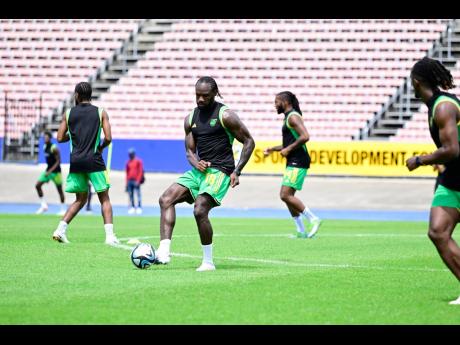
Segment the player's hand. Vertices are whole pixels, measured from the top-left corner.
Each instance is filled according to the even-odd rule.
[[[237,174],[233,172],[230,176],[231,182],[231,187],[233,188],[238,185],[239,185],[239,176],[235,175]]]
[[[99,145],[97,149],[97,152],[102,154],[103,149],[102,145]]]
[[[289,155],[290,151],[289,149],[285,148],[280,151],[281,156],[286,157]]]
[[[207,162],[203,160],[200,160],[198,163],[197,167],[196,167],[199,171],[204,172],[205,172],[207,168],[211,166],[211,162]]]
[[[268,156],[272,151],[271,152],[271,148],[266,148],[263,152],[264,156]]]
[[[408,159],[407,159],[406,163],[406,167],[407,167],[409,171],[412,171],[419,167],[419,166],[416,161],[417,156],[415,156]]]
[[[52,173],[47,171],[46,171],[45,174],[46,178],[47,177]]]
[[[443,173],[445,169],[445,167],[441,164],[433,164],[433,170],[438,172],[439,173]]]

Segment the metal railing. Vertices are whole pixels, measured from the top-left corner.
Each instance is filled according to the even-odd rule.
[[[360,132],[359,138],[362,140],[368,139],[370,135],[370,131],[377,122],[381,120],[388,111],[392,105],[399,103],[400,105],[404,101],[403,97],[405,97],[405,111],[401,112],[400,119],[402,120],[404,114],[410,113],[412,105],[411,101],[412,93],[412,88],[410,76],[407,76],[397,90],[370,121],[369,120],[365,127]],[[446,53],[448,59],[452,59],[452,31],[455,26],[455,20],[452,19],[448,22],[446,30],[442,32],[437,40],[433,44],[426,54],[429,57],[435,58],[442,62],[444,61],[444,53]],[[443,49],[445,45],[447,49]]]
[[[11,154],[23,147],[24,141],[24,129],[34,124],[40,119],[42,112],[43,95],[41,92],[38,97],[13,97],[9,96],[8,92],[4,90],[2,97],[4,98],[3,121],[3,160],[10,158]],[[26,156],[27,160],[31,160],[35,159],[35,144],[36,144],[33,131],[30,131],[30,135],[32,139],[27,149],[29,151],[23,150],[20,152]]]
[[[140,20],[139,24],[136,29],[134,29],[128,38],[123,42],[122,46],[116,49],[110,57],[105,60],[102,64],[93,74],[88,77],[88,82],[92,84],[97,80],[99,76],[106,72],[115,59],[118,55],[124,53],[124,49],[129,43],[133,37],[137,36],[146,20],[147,19]],[[66,108],[70,107],[73,101],[73,91],[58,107],[50,111],[48,115],[48,122],[53,121],[53,115],[63,113]],[[123,71],[125,73],[127,69]]]

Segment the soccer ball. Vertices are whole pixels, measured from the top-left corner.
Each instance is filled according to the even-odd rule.
[[[145,243],[138,243],[134,248],[131,253],[130,257],[132,262],[137,268],[144,269],[150,267],[155,262],[156,256],[155,250],[151,244]]]

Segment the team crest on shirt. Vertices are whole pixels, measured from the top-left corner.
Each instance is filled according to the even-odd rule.
[[[217,119],[212,119],[210,122],[210,126],[213,127],[214,127],[217,121]]]

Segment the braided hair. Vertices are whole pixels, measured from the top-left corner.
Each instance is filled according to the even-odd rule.
[[[220,93],[216,82],[213,78],[208,76],[203,76],[205,77],[202,77],[197,81],[195,85],[197,85],[200,83],[206,83],[210,85],[211,86],[211,90],[216,92],[216,95],[223,99],[223,98]]]
[[[81,101],[90,101],[91,99],[92,92],[92,88],[90,84],[87,82],[81,82],[77,84],[75,88],[75,94],[76,92],[79,96]]]
[[[451,89],[455,88],[455,87],[451,73],[448,69],[437,60],[425,57],[418,61],[413,67],[411,72],[411,76],[415,77],[421,81],[426,83],[433,91],[439,87],[445,90]]]
[[[299,113],[300,114],[302,114],[302,111],[300,109],[299,101],[298,100],[296,96],[296,95],[289,91],[284,91],[279,93],[278,92],[277,96],[280,96],[290,104],[292,105],[293,109]]]

